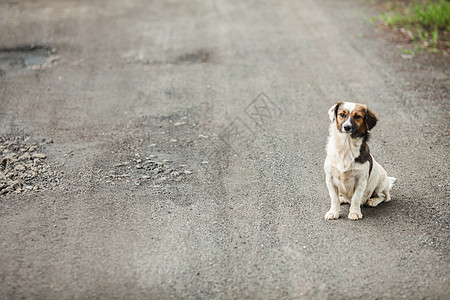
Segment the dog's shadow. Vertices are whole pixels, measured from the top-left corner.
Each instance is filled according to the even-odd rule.
[[[385,217],[394,215],[398,208],[399,207],[397,203],[395,203],[395,199],[391,199],[391,201],[387,202],[383,202],[375,207],[371,207],[366,205],[361,206],[361,211],[363,215],[363,219],[377,219]],[[347,216],[349,211],[350,206],[349,202],[341,205],[341,210],[340,217]]]

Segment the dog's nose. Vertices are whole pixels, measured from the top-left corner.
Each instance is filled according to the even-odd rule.
[[[346,125],[345,127],[344,125],[344,130],[347,132],[351,131],[352,127],[351,125]]]

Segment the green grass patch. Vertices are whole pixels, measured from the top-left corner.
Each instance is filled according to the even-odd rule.
[[[407,54],[413,56],[415,55],[415,52],[413,50],[407,49],[403,49],[399,51],[402,52],[400,53]]]
[[[433,52],[438,52],[442,51],[447,52],[450,48],[449,36],[450,26],[450,1],[446,0],[426,0],[420,2],[416,1],[406,5],[401,2],[388,2],[386,8],[388,11],[381,14],[379,18],[385,26],[398,29],[406,38],[413,42],[418,46]]]

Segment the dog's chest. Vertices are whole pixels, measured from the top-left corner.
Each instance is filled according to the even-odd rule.
[[[362,142],[360,139],[354,139],[349,136],[345,135],[342,137],[338,134],[334,128],[331,128],[330,133],[331,133],[328,145],[326,163],[325,161],[326,168],[330,173],[334,185],[338,188],[340,193],[350,198],[353,195],[357,181],[360,176],[361,169],[355,160],[359,155]]]
[[[357,175],[355,170],[349,170],[342,172],[336,168],[332,168],[332,173],[333,183],[334,183],[336,187],[338,187],[340,193],[343,194],[348,195],[350,198],[353,194],[355,187]]]

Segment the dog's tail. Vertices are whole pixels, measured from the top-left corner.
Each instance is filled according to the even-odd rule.
[[[390,189],[394,186],[396,181],[397,181],[397,179],[393,177],[388,177],[389,181],[389,189]]]

